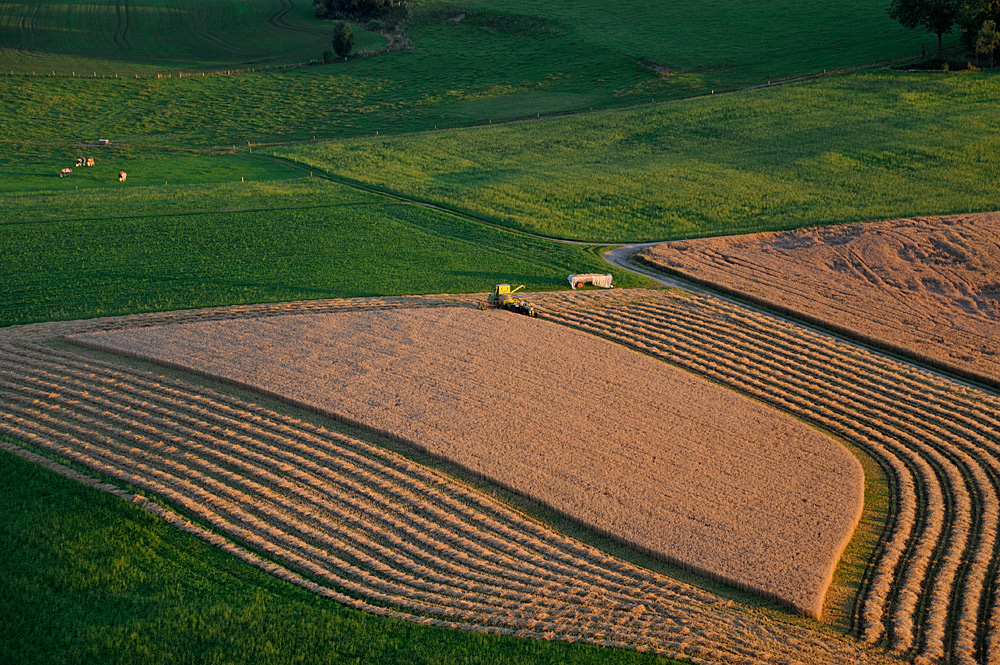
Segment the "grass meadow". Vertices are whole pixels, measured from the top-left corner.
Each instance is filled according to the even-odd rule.
[[[118,167],[79,169],[84,175],[61,179],[45,176],[53,189],[36,189],[37,174],[25,172],[20,191],[3,194],[10,206],[0,213],[0,291],[0,325],[220,305],[355,296],[488,291],[498,282],[524,283],[529,290],[565,288],[567,275],[574,272],[611,271],[621,286],[645,284],[645,279],[605,265],[595,248],[555,244],[519,233],[352,189],[277,162],[250,159],[247,154],[195,159],[217,182],[185,182],[182,174],[159,172],[151,183],[138,176],[156,169],[157,158],[117,160],[137,175],[122,185],[111,175]],[[166,159],[173,169],[189,170],[183,158]],[[78,191],[70,181],[85,183]]]
[[[138,149],[129,146],[85,147],[74,145],[17,146],[0,154],[0,193],[8,204],[0,209],[0,222],[22,219],[49,220],[88,215],[106,215],[125,210],[132,212],[147,210],[151,200],[170,202],[169,191],[179,194],[187,191],[185,198],[190,206],[196,200],[214,201],[216,205],[222,205],[224,200],[239,200],[240,190],[216,192],[207,186],[244,182],[254,184],[300,178],[305,174],[302,169],[268,160],[257,159],[249,152]],[[159,190],[156,197],[138,195],[150,186],[206,186],[203,195],[191,197],[190,190]],[[94,167],[75,167],[78,157],[95,159]],[[73,176],[59,179],[58,172],[64,167],[73,168]],[[124,170],[128,175],[126,183],[118,183],[118,172]],[[223,199],[212,198],[213,192],[221,195]]]
[[[1000,77],[993,73],[915,74],[882,71],[821,79],[797,84],[543,121],[413,135],[315,143],[278,150],[282,154],[348,179],[462,210],[517,228],[548,236],[609,242],[659,240],[752,232],[852,221],[997,209],[1000,205],[1000,119],[994,103],[1000,91]]]
[[[665,3],[641,0],[629,12],[640,20],[625,20],[602,0],[537,2],[469,0],[466,4],[429,0],[416,1],[403,29],[412,47],[375,57],[290,70],[201,77],[207,71],[263,66],[278,61],[314,59],[329,45],[332,23],[309,18],[310,3],[300,3],[276,25],[268,21],[285,6],[273,0],[218,0],[180,8],[162,0],[132,10],[131,45],[115,44],[116,14],[127,4],[59,2],[0,5],[0,78],[0,141],[74,142],[100,137],[149,146],[213,146],[391,134],[483,123],[504,119],[622,106],[707,93],[788,77],[917,56],[931,38],[893,23],[879,2],[856,0],[839,3],[750,3],[734,1]],[[377,47],[379,38],[358,29],[359,49]]]
[[[311,2],[287,3],[270,0],[218,0],[190,3],[173,0],[76,2],[69,0],[43,2],[6,3],[0,6],[0,71],[6,72],[90,76],[94,74],[128,76],[180,70],[200,71],[231,67],[258,67],[306,62],[320,57],[323,50],[330,47],[334,25],[313,19]],[[375,50],[386,42],[379,36],[355,25],[357,51]]]

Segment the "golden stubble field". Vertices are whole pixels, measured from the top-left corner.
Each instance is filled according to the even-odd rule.
[[[1000,376],[1000,212],[954,216],[907,219],[665,243],[644,251],[643,258],[650,264],[722,288],[859,337],[880,346],[903,350],[911,355],[996,385]]]
[[[776,410],[619,345],[559,325],[502,312],[453,307],[314,314],[242,321],[214,321],[87,335],[86,344],[190,369],[270,393],[405,440],[642,550],[774,598],[806,614],[818,616],[837,561],[859,518],[863,499],[863,474],[855,458],[834,439]]]
[[[833,433],[869,457],[865,477],[887,494],[887,509],[866,509],[826,600],[825,618],[847,633],[841,637],[812,623],[792,625],[777,615],[664,576],[595,549],[501,503],[494,496],[389,449],[384,442],[275,403],[255,392],[220,390],[215,382],[129,360],[123,355],[88,352],[62,342],[87,340],[86,333],[203,322],[270,320],[297,315],[475,306],[475,295],[345,299],[241,306],[9,327],[0,333],[0,446],[131,501],[251,564],[330,599],[375,614],[458,629],[647,649],[699,663],[793,662],[840,663],[912,661],[990,665],[1000,663],[1000,396],[736,303],[670,290],[617,290],[536,294],[532,300],[545,320],[620,344],[776,407]],[[519,354],[494,342],[487,347],[500,364]]]

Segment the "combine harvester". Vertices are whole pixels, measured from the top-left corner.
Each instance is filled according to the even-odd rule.
[[[612,288],[613,274],[573,274],[569,275],[570,288],[575,289],[579,286],[589,283],[602,288]]]
[[[537,315],[535,309],[527,303],[526,299],[513,296],[514,293],[524,288],[523,284],[512,290],[509,284],[498,284],[485,302],[480,302],[479,309],[484,310],[488,308],[499,308],[533,317]]]

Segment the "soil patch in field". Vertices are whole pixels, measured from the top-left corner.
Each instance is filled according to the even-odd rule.
[[[680,564],[777,599],[807,614],[818,616],[834,568],[861,512],[864,477],[856,460],[838,442],[784,414],[666,364],[597,337],[554,324],[500,311],[480,312],[467,306],[294,315],[246,320],[209,321],[90,334],[76,339],[84,344],[182,367],[248,386],[387,433],[410,442],[543,503],[613,537]]]
[[[1000,213],[908,219],[666,243],[643,251],[642,258],[653,265],[740,294],[782,310],[995,385],[1000,374]]]

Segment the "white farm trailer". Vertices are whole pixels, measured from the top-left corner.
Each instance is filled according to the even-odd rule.
[[[575,274],[569,276],[569,281],[571,288],[575,290],[579,286],[590,283],[602,288],[612,288],[613,275],[609,274]]]

